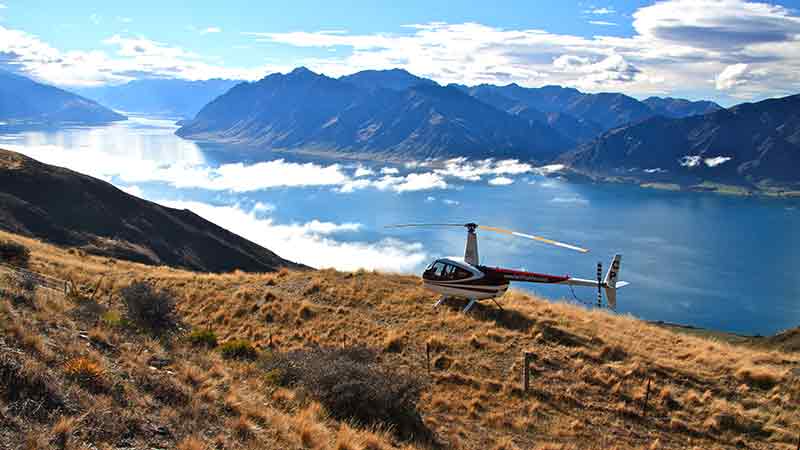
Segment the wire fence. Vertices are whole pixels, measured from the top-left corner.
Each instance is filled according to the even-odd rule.
[[[22,280],[28,281],[33,283],[38,287],[47,289],[66,294],[68,293],[70,284],[68,281],[64,280],[16,266],[11,265],[6,263],[0,262],[0,272],[3,272]]]

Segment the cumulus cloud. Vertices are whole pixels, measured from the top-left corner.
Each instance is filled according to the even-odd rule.
[[[488,182],[489,185],[496,186],[500,186],[509,185],[513,183],[514,181],[513,179],[506,177],[495,177],[497,178],[490,179]]]
[[[455,158],[444,161],[444,168],[434,169],[434,173],[444,176],[452,177],[467,181],[478,181],[485,176],[510,175],[518,175],[531,172],[534,168],[529,164],[523,163],[516,159],[502,160],[487,159],[475,161],[471,161],[464,157],[460,158]]]
[[[361,177],[374,175],[375,172],[371,169],[363,166],[360,166],[356,168],[356,169],[353,176],[357,178]]]
[[[0,26],[0,67],[53,84],[79,86],[87,86],[105,84],[120,84],[140,77],[181,78],[193,80],[213,78],[246,79],[258,79],[268,72],[285,69],[285,67],[265,65],[251,68],[227,67],[206,62],[204,57],[181,48],[140,36],[133,37],[117,34],[103,40],[97,50],[61,50],[26,32]]]
[[[300,63],[333,77],[361,70],[400,67],[444,84],[517,83],[527,87],[554,84],[573,86],[589,91],[621,90],[636,95],[697,93],[709,90],[727,98],[762,98],[796,91],[800,76],[800,18],[795,10],[765,2],[738,0],[662,0],[633,12],[633,35],[624,37],[599,35],[587,37],[535,29],[495,27],[473,22],[459,23],[436,22],[406,25],[402,29],[370,33],[355,33],[339,29],[272,32],[268,30],[243,33],[254,41],[286,46],[338,50],[327,55],[300,58]],[[0,65],[55,84],[82,85],[124,82],[136,77],[167,77],[193,79],[216,77],[254,79],[275,71],[287,72],[291,67],[266,64],[255,67],[227,67],[180,47],[138,36],[118,35],[107,39],[104,47],[91,50],[59,49],[23,31],[0,27]],[[594,24],[607,26],[620,21],[605,19],[616,13],[611,7],[594,6],[584,10]],[[747,83],[731,83],[724,78],[716,80],[728,67],[747,63]],[[718,85],[731,88],[714,89]]]
[[[746,83],[748,79],[748,64],[740,63],[738,64],[733,64],[728,66],[716,76],[715,80],[716,88],[719,90],[723,90],[730,89],[736,86]]]
[[[315,220],[306,223],[290,224],[276,224],[272,218],[259,216],[254,208],[249,210],[239,205],[227,205],[221,206],[198,202],[160,200],[158,203],[174,208],[191,210],[202,217],[273,251],[284,258],[319,268],[331,267],[341,270],[356,270],[361,268],[397,272],[410,272],[422,264],[428,258],[420,243],[408,243],[393,239],[384,239],[372,242],[346,241],[336,240],[336,234],[351,233],[361,229],[361,224],[349,223],[340,224]]]
[[[208,27],[203,30],[202,29],[202,34],[220,33],[223,30],[219,27],[215,27],[211,26],[213,27]]]
[[[795,11],[768,3],[739,0],[664,0],[638,9],[633,16],[634,35],[628,37],[600,36],[586,37],[554,33],[537,29],[506,29],[475,23],[454,24],[439,22],[409,25],[405,33],[354,34],[342,31],[308,31],[285,33],[251,33],[256,40],[300,47],[348,47],[351,51],[335,57],[309,59],[307,64],[319,71],[334,75],[351,73],[357,70],[400,67],[446,84],[451,82],[469,84],[515,82],[525,86],[552,84],[572,85],[589,91],[617,89],[634,94],[658,94],[713,89],[715,76],[730,64],[749,63],[753,70],[767,69],[770,77],[762,77],[746,89],[733,90],[725,95],[766,97],[794,91],[800,79],[800,40],[799,17]],[[615,13],[612,8],[594,7],[583,12],[599,16]],[[609,25],[617,21],[593,20],[597,24]]]
[[[399,169],[391,167],[384,167],[380,170],[381,174],[390,175],[394,175],[399,173]]]
[[[442,202],[447,205],[450,206],[456,206],[460,205],[460,202],[456,200],[448,199],[443,199]]]

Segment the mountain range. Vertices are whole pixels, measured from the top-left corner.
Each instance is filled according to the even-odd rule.
[[[68,123],[91,124],[102,124],[125,119],[125,116],[115,112],[91,100],[55,87],[39,83],[28,78],[5,71],[0,70],[0,121],[17,124],[61,124]]]
[[[464,156],[472,158],[515,158],[538,162],[560,161],[578,172],[603,177],[611,176],[683,184],[709,181],[754,187],[795,185],[800,179],[791,168],[798,164],[798,96],[742,104],[726,110],[711,101],[696,101],[667,97],[650,97],[641,101],[620,93],[584,93],[572,88],[553,86],[526,88],[516,84],[467,86],[454,84],[445,86],[402,70],[368,70],[333,79],[301,67],[287,74],[274,73],[256,82],[156,80],[136,81],[120,86],[82,90],[121,109],[186,117],[176,134],[186,138],[264,148],[354,154],[387,159],[419,159]],[[7,72],[0,72],[0,121],[96,124],[125,118],[93,101]]]
[[[270,272],[282,267],[299,268],[305,267],[283,259],[274,253],[218,226],[187,210],[172,209],[130,195],[103,181],[62,168],[44,164],[15,152],[0,149],[0,229],[14,233],[37,238],[59,245],[76,247],[91,253],[126,259],[152,265],[165,265],[207,272],[228,272],[237,269],[253,272]]]
[[[595,174],[659,179],[677,183],[696,183],[706,181],[763,187],[774,185],[800,185],[797,169],[800,165],[800,95],[742,104],[707,114],[674,119],[659,116],[625,127],[614,129],[562,156],[561,160],[573,168]]]
[[[444,87],[430,81],[415,82],[410,74],[399,71],[370,72],[337,79],[314,73],[305,68],[298,68],[288,74],[273,74],[253,83],[241,83],[203,108],[193,120],[186,122],[176,133],[182,137],[280,149],[298,149],[361,153],[402,158],[429,158],[459,156],[482,157],[517,157],[536,160],[548,160],[572,146],[572,142],[547,125],[516,117],[478,100],[454,87]]]
[[[511,157],[540,161],[546,161],[611,129],[645,120],[655,116],[682,117],[719,110],[720,106],[712,102],[652,97],[643,102],[619,93],[586,94],[575,89],[556,86],[527,88],[514,84],[504,86],[482,85],[472,87],[454,84],[446,86],[399,69],[364,71],[334,79],[299,67],[288,74],[273,74],[253,83],[241,83],[203,108],[193,120],[184,122],[178,133],[182,137],[268,148],[366,153],[383,156],[418,158],[461,156],[476,157]]]
[[[204,106],[215,98],[224,93],[240,81],[235,80],[215,79],[194,81],[175,79],[144,79],[131,81],[125,84],[83,88],[77,88],[75,91],[102,104],[127,112],[163,116],[186,118],[192,118]]]

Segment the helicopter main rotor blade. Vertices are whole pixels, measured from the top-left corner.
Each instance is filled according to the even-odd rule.
[[[490,226],[479,225],[478,228],[485,230],[521,237],[564,248],[588,254],[589,250],[584,248],[569,244],[538,236],[518,232]]]
[[[449,226],[464,227],[466,224],[446,223],[438,223],[434,224],[432,223],[428,224],[418,223],[412,224],[403,224],[387,225],[383,228],[396,228],[415,227],[438,226]]]

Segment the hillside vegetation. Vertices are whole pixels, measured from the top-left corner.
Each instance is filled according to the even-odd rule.
[[[238,268],[248,271],[270,272],[286,267],[299,269],[305,267],[283,259],[271,251],[226,230],[188,210],[179,210],[163,206],[126,193],[107,182],[63,168],[42,163],[16,152],[0,149],[0,229],[45,240],[52,243],[77,247],[89,253],[126,259],[156,265],[166,265],[211,272],[226,272]]]
[[[30,249],[30,269],[75,283],[68,296],[0,272],[0,448],[175,448],[183,450],[216,449],[561,449],[796,448],[800,424],[800,381],[791,370],[800,364],[800,355],[742,347],[672,332],[634,319],[510,292],[502,300],[504,312],[488,305],[463,316],[457,302],[432,310],[433,295],[423,290],[416,277],[363,272],[289,271],[267,274],[206,274],[138,264],[64,249],[12,234],[0,233],[0,240],[19,243]],[[531,352],[531,382],[527,393],[520,386],[523,352]],[[426,369],[426,345],[430,352],[430,374]],[[645,415],[641,409],[645,396],[649,404]],[[338,380],[328,374],[349,374]]]

